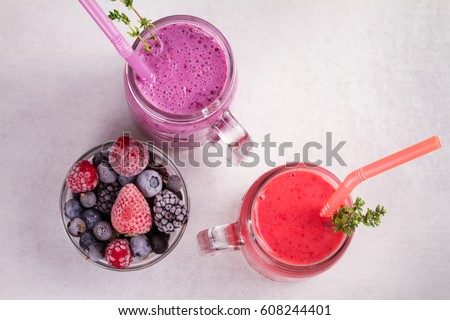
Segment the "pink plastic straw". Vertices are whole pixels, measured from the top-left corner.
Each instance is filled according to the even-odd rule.
[[[438,137],[435,136],[430,138],[405,149],[381,159],[356,170],[349,174],[323,207],[320,213],[321,217],[331,217],[340,205],[360,183],[374,176],[412,160],[438,149],[442,146],[441,145]]]
[[[82,5],[89,14],[112,43],[119,53],[139,76],[145,80],[149,80],[153,77],[153,73],[148,65],[144,63],[144,61],[140,59],[138,55],[133,49],[113,23],[103,11],[95,0],[79,0]]]

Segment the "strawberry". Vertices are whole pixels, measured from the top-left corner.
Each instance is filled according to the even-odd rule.
[[[122,136],[114,143],[110,150],[109,157],[109,161],[112,167],[119,175],[127,177],[135,176],[144,170],[149,161],[149,154],[147,149],[143,143],[127,136]]]
[[[130,247],[128,241],[124,239],[115,239],[109,243],[105,249],[105,260],[112,266],[116,268],[121,269],[128,267],[132,261],[132,256]]]
[[[113,206],[111,213],[111,221],[115,230],[122,234],[134,234],[132,235],[148,233],[152,225],[152,217],[150,208],[147,201],[142,194],[134,184],[129,183],[121,189]]]
[[[93,190],[97,185],[99,181],[96,169],[89,161],[85,160],[81,160],[72,166],[66,178],[66,182],[70,190],[74,193],[87,192]]]

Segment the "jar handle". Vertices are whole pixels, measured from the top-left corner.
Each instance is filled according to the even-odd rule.
[[[232,251],[240,250],[244,243],[240,235],[238,222],[226,225],[218,226],[202,231],[198,233],[197,238],[200,249],[201,254],[214,254]]]
[[[222,140],[230,148],[232,152],[235,157],[234,162],[238,163],[242,160],[248,155],[249,151],[253,146],[251,138],[247,132],[227,109],[223,114],[222,118],[211,126],[216,131],[218,139]]]

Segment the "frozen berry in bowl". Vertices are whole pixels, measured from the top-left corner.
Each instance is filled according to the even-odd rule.
[[[101,241],[106,241],[110,240],[113,235],[113,229],[110,223],[106,221],[100,221],[95,224],[93,228],[93,233],[96,238]]]
[[[67,227],[68,231],[72,236],[76,237],[80,237],[87,229],[86,223],[81,219],[77,217],[69,221],[69,222]]]
[[[94,189],[97,185],[99,180],[96,170],[92,163],[87,160],[81,160],[73,165],[66,177],[66,182],[69,188],[73,193],[77,193],[90,191]]]
[[[183,185],[183,181],[180,176],[176,175],[173,175],[169,176],[167,184],[167,189],[173,192],[174,193],[176,193],[182,189]]]
[[[122,234],[137,235],[146,233],[150,230],[152,223],[152,216],[150,208],[144,197],[135,185],[130,183],[126,185],[121,189],[112,209],[111,214],[111,221],[115,230]]]
[[[109,156],[109,163],[111,166],[119,175],[127,177],[135,176],[141,172],[147,167],[149,160],[149,153],[147,147],[143,143],[128,136],[124,135],[116,140],[110,149]]]
[[[93,207],[96,203],[97,199],[95,193],[91,191],[86,193],[81,193],[80,196],[79,200],[81,204],[84,208],[89,208]]]
[[[110,163],[103,162],[98,165],[96,171],[97,169],[98,176],[100,181],[104,183],[112,183],[116,181],[118,176],[118,175],[112,168],[109,164]]]
[[[100,260],[103,259],[104,255],[104,251],[105,247],[103,243],[97,242],[98,243],[91,244],[88,249],[88,256],[90,260],[95,262]]]
[[[122,186],[116,181],[110,184],[100,182],[95,190],[97,199],[97,202],[95,206],[95,209],[101,212],[101,213],[110,216],[112,208]]]
[[[86,224],[88,230],[93,230],[94,226],[103,219],[100,212],[94,209],[89,209],[85,211],[84,211],[82,215],[82,218]]]
[[[189,216],[189,199],[185,183],[181,174],[171,159],[163,152],[149,143],[142,142],[128,136],[124,136],[94,148],[84,154],[74,162],[64,179],[60,201],[61,219],[68,238],[76,249],[84,258],[83,260],[108,270],[119,271],[134,271],[149,267],[165,258],[176,246],[183,236]]]
[[[118,176],[118,179],[117,179],[121,186],[124,186],[129,183],[134,183],[137,177],[135,176],[128,177],[122,176]]]
[[[155,215],[154,218],[154,222],[158,228],[159,231],[166,233],[170,233],[174,232],[187,223],[189,215],[189,213],[183,201],[179,199],[179,197],[169,190],[165,189],[154,198],[154,203],[153,210]]]
[[[150,243],[152,247],[154,253],[159,254],[163,254],[168,250],[169,244],[169,238],[160,233],[154,233],[150,238]]]
[[[73,199],[69,199],[64,205],[64,212],[66,217],[71,220],[77,217],[80,217],[83,211],[83,208],[80,202],[76,199],[72,198]]]
[[[93,244],[98,242],[98,241],[95,237],[92,232],[88,230],[89,231],[84,232],[79,239],[80,246],[85,250],[88,250],[89,246]]]
[[[138,235],[140,236],[132,237],[130,240],[130,244],[132,252],[132,253],[135,258],[142,259],[146,258],[152,251],[152,247],[150,243],[150,240],[144,235]]]
[[[146,170],[141,173],[137,176],[136,184],[139,189],[146,198],[150,198],[155,196],[162,191],[163,184],[161,176],[155,171],[151,170]]]
[[[133,259],[128,241],[125,239],[115,239],[108,244],[105,250],[105,258],[108,263],[113,267],[118,269],[122,269],[128,267],[131,263]]]

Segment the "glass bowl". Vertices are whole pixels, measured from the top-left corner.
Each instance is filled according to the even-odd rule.
[[[61,218],[65,232],[77,251],[88,261],[100,267],[110,270],[123,272],[140,270],[152,266],[163,259],[174,249],[181,239],[187,226],[187,222],[178,229],[170,234],[168,250],[161,254],[157,254],[152,251],[147,258],[141,259],[134,258],[130,265],[126,268],[120,269],[110,266],[104,258],[98,261],[94,261],[89,258],[87,251],[82,248],[79,243],[80,237],[74,237],[68,232],[67,225],[70,220],[65,216],[64,207],[66,202],[73,198],[73,194],[68,188],[67,184],[64,177],[64,182],[61,190],[60,201]],[[164,165],[170,175],[177,175],[181,178],[182,186],[180,192],[188,213],[190,209],[189,198],[186,185],[181,174],[171,159],[161,150],[151,144],[143,142],[147,148],[155,163]],[[108,151],[115,142],[107,142],[88,151],[75,161],[74,164],[82,160],[89,160],[92,164],[92,160],[95,154],[101,151],[104,152]],[[150,206],[153,212],[151,204]]]

